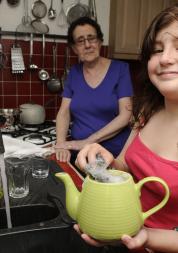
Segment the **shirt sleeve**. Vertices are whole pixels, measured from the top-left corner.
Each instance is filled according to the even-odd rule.
[[[119,99],[125,97],[129,97],[133,96],[133,87],[130,74],[129,65],[129,64],[124,62],[121,66],[120,69],[118,77],[118,84],[116,89],[117,93],[118,100]]]

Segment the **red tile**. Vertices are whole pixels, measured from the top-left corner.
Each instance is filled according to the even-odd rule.
[[[39,78],[39,70],[41,69],[39,69],[31,71],[30,75],[31,77],[31,82],[41,82],[41,80]]]
[[[4,83],[0,82],[0,95],[4,95],[3,90],[3,84]]]
[[[45,108],[55,108],[56,104],[56,95],[50,95],[52,96],[48,95],[50,96],[45,95],[44,98],[44,102]]]
[[[28,82],[19,82],[17,85],[17,91],[18,95],[29,95],[30,93],[30,83]]]
[[[17,91],[16,82],[3,82],[3,91],[4,95],[17,95]]]
[[[38,54],[42,55],[42,41],[35,41],[35,40],[34,38],[33,48],[33,52],[34,54]]]
[[[4,108],[16,108],[17,106],[17,96],[4,96]]]
[[[4,80],[2,80],[2,75],[3,71],[4,70],[0,69],[0,82]]]
[[[45,109],[46,115],[46,119],[49,120],[53,120],[57,117],[56,116],[54,109]]]
[[[2,41],[3,49],[6,54],[10,52],[12,46],[14,41],[9,39],[2,39]]]
[[[5,66],[3,67],[7,68],[7,67],[11,68],[11,55],[9,50],[9,52],[4,54],[6,54],[6,59]]]
[[[4,108],[4,96],[0,95],[0,108]]]
[[[7,68],[3,69],[3,81],[16,81],[16,74],[12,74],[11,69],[10,68]]]
[[[25,103],[29,103],[31,101],[31,97],[27,95],[28,96],[23,96],[25,95],[21,96],[18,96],[17,103],[18,106]]]
[[[29,37],[27,37],[27,41],[23,40],[17,40],[17,43],[22,50],[22,53],[25,54],[29,54],[30,48]]]
[[[74,56],[75,57],[70,57],[69,60],[69,66],[73,66],[71,65],[78,63],[78,58]]]
[[[57,66],[56,64],[57,68],[65,69],[64,68],[64,56],[58,56],[57,59]]]
[[[29,70],[29,56],[30,42],[28,37],[28,40],[24,40],[21,38],[17,38],[19,44],[22,49],[26,70],[22,75],[18,74],[12,74],[11,65],[11,48],[15,43],[15,39],[3,39],[2,42],[4,47],[4,51],[7,56],[7,62],[4,68],[0,70],[0,107],[4,106],[13,108],[25,103],[32,101],[38,104],[45,105],[47,110],[48,119],[53,119],[55,118],[61,103],[61,94],[52,94],[47,88],[47,81],[41,81],[38,76],[39,71],[42,67],[42,37],[35,38],[35,34],[34,36],[33,53],[32,62],[37,65],[38,65],[39,69],[35,70]],[[57,61],[56,72],[59,79],[64,71],[64,61],[65,49],[68,43],[64,42],[57,42]],[[55,41],[46,41],[45,46],[45,68],[51,76],[53,71],[53,53],[52,49]],[[77,58],[74,53],[70,49],[70,63],[73,64],[77,62]]]
[[[37,104],[43,105],[43,96],[38,96],[32,95],[31,97],[31,101]]]
[[[46,42],[45,45],[45,54],[48,55],[52,55],[53,50],[53,46],[56,44],[52,42]]]
[[[39,67],[37,68],[41,69],[43,64],[42,58],[42,55],[34,55],[33,57],[35,64]]]
[[[32,82],[31,85],[31,95],[43,95],[43,91],[44,89],[43,85],[45,85],[40,81],[38,82]]]
[[[48,55],[44,57],[44,68],[48,68],[52,69],[53,67],[53,59],[52,55]]]
[[[57,55],[64,55],[65,53],[65,49],[67,45],[67,43],[58,43],[57,48]]]

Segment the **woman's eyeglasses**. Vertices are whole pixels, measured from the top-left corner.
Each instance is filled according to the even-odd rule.
[[[83,46],[84,45],[87,40],[89,44],[90,43],[92,43],[90,44],[95,43],[99,40],[98,39],[97,35],[88,35],[86,38],[82,37],[79,38],[75,40],[75,44],[78,46]]]

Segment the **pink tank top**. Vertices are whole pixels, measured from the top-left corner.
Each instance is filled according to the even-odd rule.
[[[134,176],[135,182],[137,182],[143,178],[150,176],[156,176],[162,178],[168,184],[170,191],[170,197],[166,205],[156,213],[152,215],[145,221],[145,225],[149,227],[157,228],[172,229],[178,226],[178,162],[165,159],[159,156],[153,152],[143,144],[138,134],[128,148],[125,155],[125,159],[130,169],[130,171]],[[141,200],[143,211],[145,211],[149,209],[160,202],[164,195],[164,188],[158,183],[150,182],[143,185],[141,192]]]

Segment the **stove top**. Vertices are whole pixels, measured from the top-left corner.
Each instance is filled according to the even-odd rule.
[[[52,121],[46,121],[42,124],[38,125],[23,125],[19,124],[14,126],[10,126],[12,127],[8,129],[6,128],[1,128],[1,130],[2,134],[6,134],[14,138],[20,139],[24,141],[30,142],[43,147],[50,144],[54,143],[56,139],[56,130],[55,123]]]

